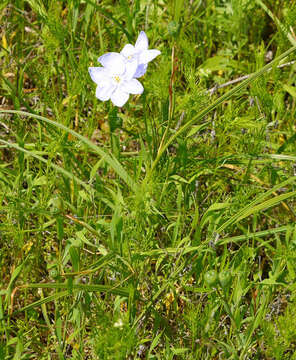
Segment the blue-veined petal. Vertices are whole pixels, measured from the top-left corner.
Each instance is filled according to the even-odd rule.
[[[117,90],[112,93],[111,98],[112,103],[116,106],[121,107],[126,103],[129,97],[129,94],[123,91],[118,87],[119,88],[115,89]]]
[[[134,78],[138,78],[144,75],[146,72],[148,65],[149,64],[139,64],[134,75]]]
[[[134,61],[128,61],[126,64],[126,70],[124,74],[124,78],[125,80],[129,80],[133,78],[138,66],[138,62],[137,59],[132,60]]]
[[[108,53],[101,55],[98,59],[97,58],[98,62],[100,62],[103,67],[104,65],[104,64],[110,56],[112,53]]]
[[[125,70],[125,63],[124,58],[121,54],[113,52],[111,52],[105,54],[98,58],[98,61],[107,69],[109,73],[114,74],[123,74]]]
[[[138,80],[134,79],[131,80],[127,81],[126,81],[121,85],[120,86],[120,90],[123,90],[121,91],[126,92],[132,94],[142,94],[144,90],[143,86],[142,85]]]
[[[143,51],[148,49],[148,39],[144,31],[141,31],[139,35],[135,44],[135,47],[137,51]]]
[[[135,47],[133,45],[129,44],[125,45],[124,47],[120,53],[122,55],[129,60],[135,55],[136,51],[135,52]]]
[[[109,82],[106,86],[97,86],[96,91],[96,96],[99,100],[104,101],[109,100],[113,92],[115,91],[116,87],[113,83]]]
[[[101,83],[102,82],[106,81],[107,75],[107,74],[106,70],[102,67],[89,67],[89,73],[91,77],[92,80],[97,84]]]
[[[140,53],[139,58],[139,64],[146,64],[151,61],[161,53],[159,50],[151,49],[153,50],[144,50],[144,51]]]

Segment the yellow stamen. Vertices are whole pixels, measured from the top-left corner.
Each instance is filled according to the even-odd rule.
[[[117,74],[116,76],[114,76],[115,81],[119,83],[120,82],[120,78]]]

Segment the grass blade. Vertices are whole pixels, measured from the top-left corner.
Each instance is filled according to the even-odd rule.
[[[90,191],[91,189],[90,185],[81,180],[73,174],[51,162],[49,164],[48,160],[47,160],[31,151],[25,149],[17,145],[18,144],[8,142],[4,140],[0,139],[0,142],[4,144],[9,147],[13,148],[26,154],[29,156],[33,157],[42,162],[48,165],[48,164],[57,171],[62,174],[68,178],[72,180],[74,180],[79,184],[83,186],[87,191]]]
[[[265,206],[272,206],[279,202],[284,200],[286,197],[281,195],[286,195],[288,194],[283,194],[278,196],[277,199],[278,201],[273,202],[273,201],[270,203],[266,201],[267,202],[261,203],[259,206],[258,203],[259,203],[279,189],[287,185],[296,181],[296,177],[292,177],[287,180],[277,185],[271,189],[267,191],[258,197],[252,202],[246,206],[240,211],[233,216],[223,224],[217,229],[217,233],[221,233],[227,227],[232,224],[233,224],[255,212],[254,208],[255,209],[259,210],[264,208],[263,204],[265,204]],[[294,196],[295,192],[292,192],[292,196],[290,192],[288,197]]]
[[[159,147],[158,153],[144,181],[144,185],[150,180],[154,170],[163,154],[173,141],[175,141],[179,136],[190,128],[196,121],[200,120],[225,101],[231,98],[235,94],[261,76],[265,73],[275,65],[281,60],[285,58],[296,50],[296,46],[293,46],[288,50],[266,65],[258,71],[253,74],[247,79],[220,97],[215,101],[200,112],[194,117],[185,124],[169,138],[167,142],[160,148]]]
[[[108,163],[121,179],[131,188],[135,191],[136,185],[133,180],[122,166],[118,161],[118,160],[111,155],[107,153],[97,146],[87,138],[79,134],[73,130],[55,121],[51,120],[39,115],[33,114],[27,112],[14,110],[0,110],[0,113],[4,113],[15,114],[30,117],[36,119],[54,126],[63,130],[72,135],[80,140],[88,146],[98,154]]]

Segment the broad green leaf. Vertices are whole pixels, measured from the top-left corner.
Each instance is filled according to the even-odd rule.
[[[214,56],[206,60],[200,67],[201,68],[205,70],[215,71],[224,70],[230,68],[236,67],[236,61],[229,59],[229,58],[218,55],[216,56]]]

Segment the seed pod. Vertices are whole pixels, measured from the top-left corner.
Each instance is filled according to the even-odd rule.
[[[49,205],[51,214],[55,215],[63,211],[63,202],[61,198],[57,196],[51,199],[50,198]]]
[[[230,285],[232,278],[231,272],[227,270],[223,270],[225,271],[220,272],[218,278],[219,276],[219,282],[221,286],[223,289],[228,287]]]
[[[217,272],[214,270],[209,270],[211,271],[207,271],[204,276],[205,283],[210,287],[214,287],[217,284],[218,278]]]
[[[59,274],[57,269],[56,268],[52,268],[49,272],[49,276],[53,279],[54,279],[58,278]]]

